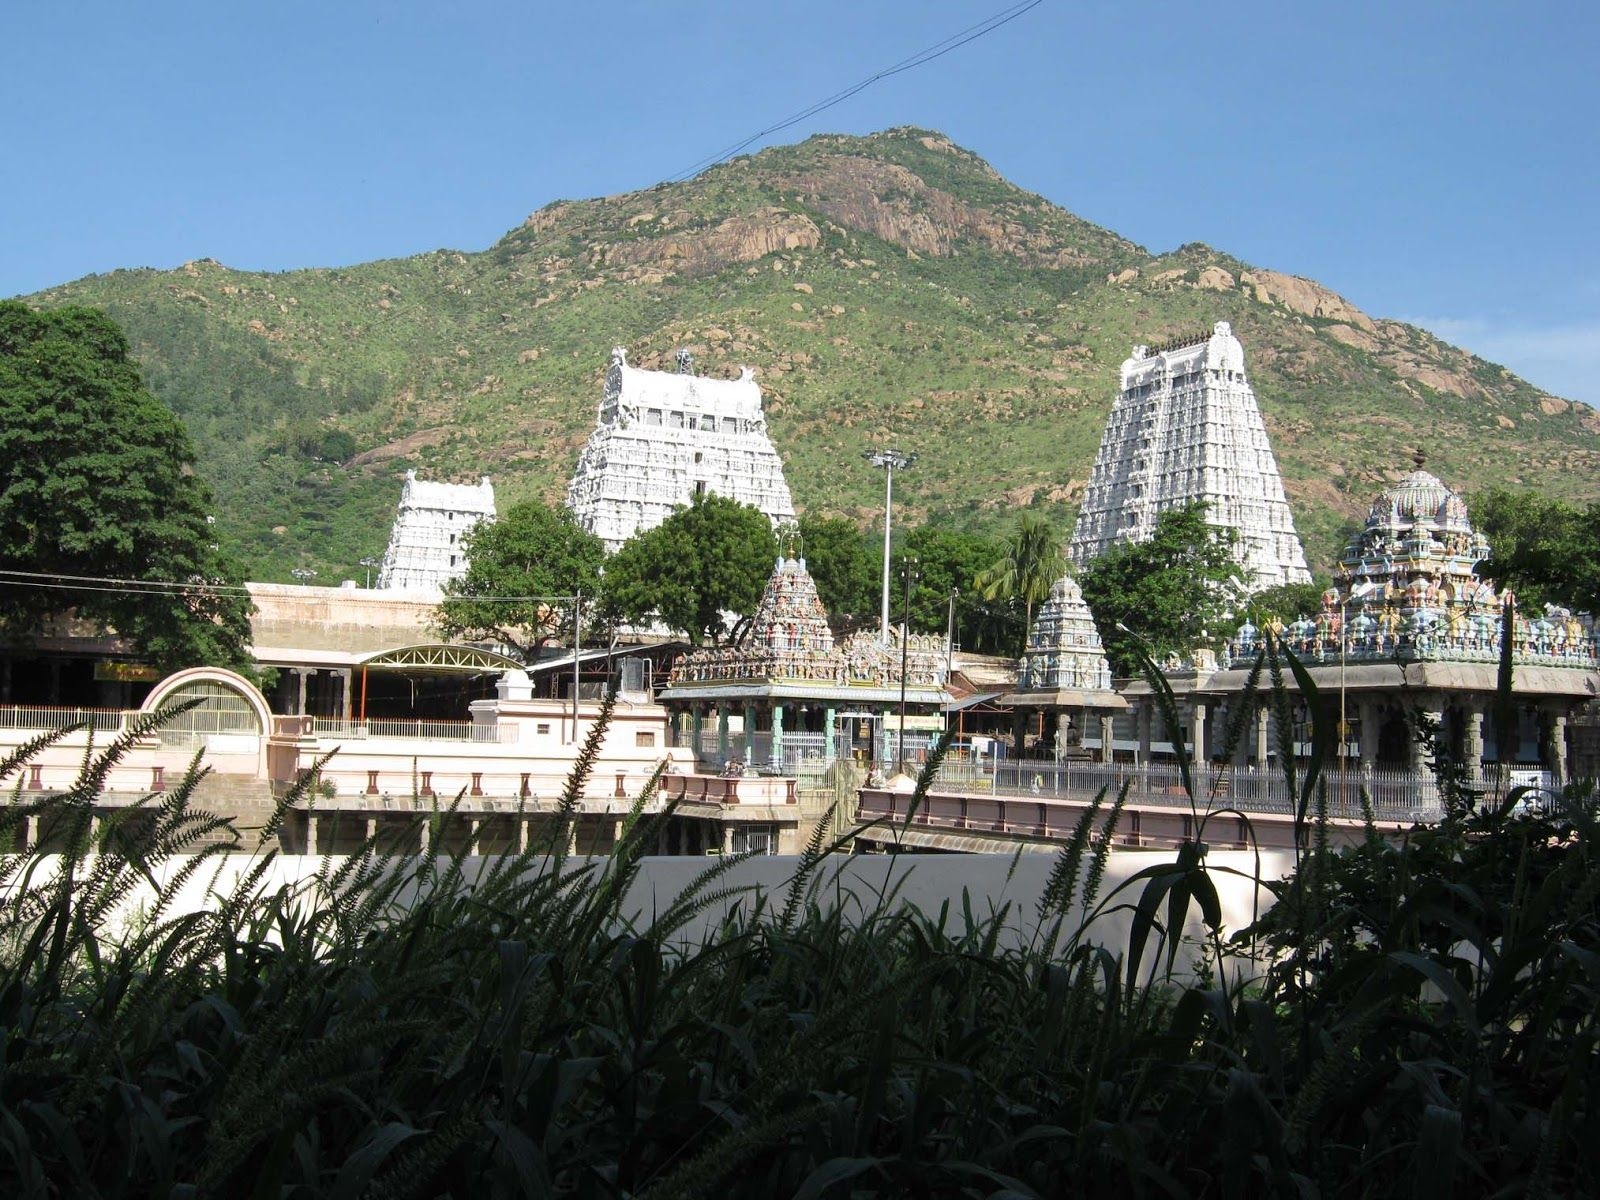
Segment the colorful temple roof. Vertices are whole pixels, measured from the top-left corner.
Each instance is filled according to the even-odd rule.
[[[1111,690],[1111,673],[1096,626],[1076,580],[1065,574],[1054,584],[1048,597],[1040,607],[1028,635],[1026,649],[1020,664],[1018,690]]]
[[[1513,604],[1514,661],[1523,665],[1571,667],[1593,671],[1597,666],[1594,617],[1548,606],[1543,612],[1517,610],[1513,597],[1474,573],[1475,566],[1489,557],[1489,543],[1471,525],[1464,500],[1424,467],[1420,452],[1413,470],[1375,498],[1362,530],[1349,543],[1316,615],[1305,615],[1277,632],[1290,649],[1303,656],[1338,660],[1342,646],[1349,661],[1401,658],[1498,663],[1504,608]],[[1262,633],[1247,621],[1229,649],[1236,666],[1253,657]]]

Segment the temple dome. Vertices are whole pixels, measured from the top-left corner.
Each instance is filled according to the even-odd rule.
[[[1437,477],[1420,468],[1407,474],[1396,484],[1379,495],[1370,508],[1367,526],[1382,524],[1391,529],[1407,529],[1422,525],[1431,530],[1466,532],[1472,531],[1464,501]]]
[[[1019,688],[1026,691],[1072,688],[1082,690],[1109,690],[1111,686],[1110,670],[1094,620],[1076,580],[1070,575],[1064,575],[1053,584],[1048,599],[1040,606],[1028,636],[1027,647],[1020,666]]]
[[[802,559],[779,557],[753,616],[745,645],[750,648],[773,652],[811,651],[831,652],[835,642],[815,583]]]

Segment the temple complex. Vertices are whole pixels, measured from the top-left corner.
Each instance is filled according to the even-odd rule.
[[[382,563],[378,584],[379,589],[405,589],[439,593],[450,580],[460,577],[467,571],[467,557],[461,541],[479,521],[496,519],[494,488],[486,475],[475,486],[417,480],[415,471],[408,469],[392,532]]]
[[[794,507],[777,452],[767,434],[760,389],[747,367],[736,380],[718,380],[694,375],[691,355],[680,349],[676,374],[629,367],[623,348],[614,349],[595,428],[582,452],[566,500],[581,525],[604,541],[608,551],[614,551],[635,534],[658,525],[697,494],[709,492],[759,508],[775,525],[794,520]]]
[[[1208,523],[1238,530],[1235,553],[1246,574],[1246,586],[1251,593],[1286,583],[1307,583],[1310,576],[1265,427],[1245,370],[1243,349],[1227,322],[1217,322],[1210,333],[1154,350],[1139,345],[1121,367],[1121,392],[1109,416],[1068,549],[1070,559],[1080,567],[1119,542],[1148,540],[1160,513],[1193,501],[1206,501]]]
[[[1056,759],[1090,756],[1083,739],[1091,723],[1098,724],[1098,757],[1110,762],[1113,716],[1128,706],[1113,689],[1109,664],[1091,613],[1074,578],[1066,574],[1057,580],[1035,617],[1019,667],[1017,690],[999,697],[998,704],[1010,707],[1016,715],[1015,745],[1027,745],[1029,716],[1038,714],[1037,748],[1053,752]]]

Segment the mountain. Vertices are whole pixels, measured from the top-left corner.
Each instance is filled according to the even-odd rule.
[[[1044,510],[1067,535],[1128,350],[1229,320],[1241,339],[1310,560],[1325,567],[1373,495],[1423,446],[1433,471],[1468,492],[1497,482],[1583,500],[1600,496],[1600,414],[1552,395],[1411,325],[1371,317],[1314,281],[1251,266],[1199,243],[1157,255],[1010,184],[980,159],[937,133],[903,127],[866,137],[820,136],[732,161],[687,182],[545,207],[482,253],[442,251],[342,268],[255,274],[203,259],[172,271],[126,270],[92,276],[28,297],[33,303],[103,305],[126,327],[152,387],[185,419],[219,501],[219,528],[259,579],[286,579],[290,566],[312,566],[325,581],[362,576],[358,559],[381,554],[406,467],[440,479],[493,475],[501,506],[527,496],[559,499],[592,423],[611,346],[626,346],[635,365],[668,366],[676,347],[690,347],[702,373],[731,377],[742,364],[756,369],[797,504],[869,521],[880,511],[881,483],[859,452],[892,441],[922,456],[897,489],[904,516],[995,528],[1021,505]]]

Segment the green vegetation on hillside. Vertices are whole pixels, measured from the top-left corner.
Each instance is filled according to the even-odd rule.
[[[325,580],[356,576],[359,558],[381,552],[406,467],[437,479],[493,475],[503,508],[528,497],[557,501],[591,427],[610,346],[621,343],[637,365],[665,365],[685,345],[711,375],[756,369],[797,504],[871,522],[878,488],[858,451],[889,439],[921,454],[897,495],[909,518],[994,533],[1026,509],[1069,529],[1128,350],[1229,319],[1240,336],[1312,565],[1329,565],[1343,531],[1420,442],[1437,471],[1459,489],[1534,483],[1557,497],[1586,501],[1600,495],[1600,418],[1405,324],[1372,319],[1313,282],[1258,269],[1199,244],[1155,255],[1007,183],[978,158],[928,130],[898,129],[864,138],[823,136],[732,161],[685,183],[546,207],[481,254],[444,251],[335,269],[250,274],[205,259],[172,271],[120,271],[72,282],[31,298],[36,304],[102,304],[126,327],[154,389],[188,424],[204,474],[217,482],[223,539],[259,578],[287,580],[291,566],[314,566]]]

